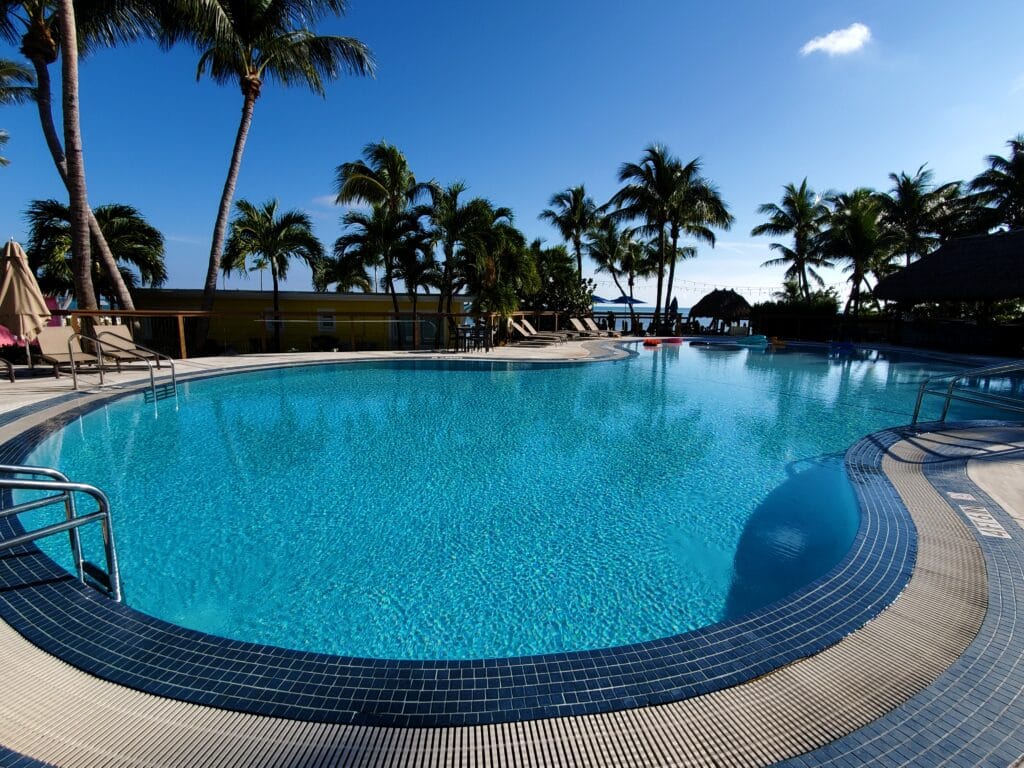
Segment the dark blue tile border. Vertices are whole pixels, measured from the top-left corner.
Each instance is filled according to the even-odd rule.
[[[896,765],[928,768],[939,765],[1006,767],[1024,756],[1024,592],[1021,587],[1024,576],[1024,531],[1000,506],[969,478],[966,464],[976,451],[970,445],[959,449],[948,446],[923,465],[923,474],[972,532],[984,555],[988,589],[988,609],[979,633],[964,654],[924,691],[864,728],[805,755],[779,764],[794,768],[812,766]],[[1010,540],[981,536],[957,507],[959,502],[948,497],[949,493],[970,493],[1011,535]],[[1019,422],[965,422],[920,424],[921,433],[990,427],[1021,426]]]
[[[321,722],[410,726],[467,725],[611,711],[678,700],[736,685],[830,646],[866,623],[894,600],[910,578],[916,554],[916,532],[905,508],[879,467],[883,449],[902,436],[894,430],[865,438],[849,450],[845,461],[862,509],[859,529],[848,555],[829,574],[782,600],[743,617],[668,638],[598,651],[470,661],[402,661],[345,657],[295,651],[225,639],[177,627],[111,601],[81,585],[33,546],[0,557],[0,617],[37,646],[96,676],[157,695],[245,712]],[[102,401],[74,408],[0,445],[0,463],[19,463],[44,436],[87,411],[99,407]],[[0,534],[14,533],[18,522],[0,519]]]

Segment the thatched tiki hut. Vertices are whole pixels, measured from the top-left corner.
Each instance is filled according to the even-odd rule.
[[[960,238],[948,241],[935,251],[880,281],[873,292],[877,298],[913,304],[944,301],[967,302],[992,302],[1002,300],[1024,298],[1024,229],[1011,232]]]
[[[719,321],[732,323],[738,320],[749,318],[751,307],[745,298],[734,291],[729,289],[716,289],[703,297],[690,308],[689,315],[690,320],[699,317],[712,317],[712,329],[717,328]]]

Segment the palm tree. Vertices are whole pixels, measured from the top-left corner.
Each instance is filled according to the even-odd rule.
[[[626,228],[620,231],[613,217],[604,217],[590,235],[586,243],[588,254],[595,263],[597,272],[609,274],[620,294],[629,297],[630,327],[634,331],[638,325],[632,301],[635,281],[636,277],[650,271],[652,264],[646,245],[635,238],[636,230]],[[620,281],[622,277],[626,278],[628,286],[624,289]]]
[[[367,294],[373,289],[365,264],[357,253],[343,253],[339,256],[327,256],[318,263],[318,267],[314,270],[313,281],[314,291],[325,292],[330,285],[334,285],[336,292],[347,292],[357,289]]]
[[[696,158],[688,164],[677,168],[675,191],[672,197],[669,224],[669,274],[665,302],[667,308],[672,302],[676,261],[696,256],[696,249],[690,247],[679,249],[678,243],[681,233],[715,247],[715,236],[710,227],[728,230],[734,220],[716,187],[700,174],[701,168],[700,158]]]
[[[130,286],[138,284],[150,287],[160,287],[166,280],[164,238],[158,230],[148,223],[138,210],[131,206],[122,204],[98,206],[94,212],[105,238],[119,263],[119,272],[124,283]],[[58,292],[73,291],[75,287],[71,262],[71,214],[68,206],[56,200],[33,200],[25,214],[29,229],[27,250],[30,266],[40,274],[40,281],[44,290]],[[117,302],[115,288],[104,270],[94,260],[92,279],[99,292],[109,298],[112,304]],[[139,272],[138,280],[129,265]]]
[[[290,259],[299,258],[316,271],[324,255],[323,246],[313,233],[311,218],[305,213],[294,209],[278,213],[276,200],[269,200],[260,207],[242,198],[236,203],[237,215],[231,222],[231,228],[222,260],[224,273],[237,272],[248,275],[247,263],[249,259],[263,258],[268,261],[272,278],[275,348],[280,351],[281,325],[279,317],[279,282],[286,278]]]
[[[994,218],[993,226],[1004,225],[1011,229],[1018,229],[1024,227],[1024,133],[1006,142],[1011,151],[1008,158],[992,154],[985,159],[990,167],[970,182],[969,188],[977,194],[978,198],[992,209]]]
[[[576,258],[578,279],[582,280],[582,261],[583,239],[595,225],[599,217],[598,209],[593,199],[587,196],[583,185],[579,185],[554,194],[549,201],[549,208],[541,212],[539,218],[552,224],[557,228],[566,243],[571,243]]]
[[[0,105],[10,105],[24,103],[34,98],[34,79],[30,70],[15,62],[0,58]],[[9,133],[5,130],[0,130],[0,146],[5,145],[9,139]],[[10,161],[0,156],[0,166],[6,166]]]
[[[62,61],[62,105],[67,166],[68,189],[70,204],[72,259],[76,294],[80,309],[93,310],[98,308],[91,273],[92,268],[88,200],[79,114],[76,25],[72,0],[61,0],[58,13]],[[116,278],[117,272],[116,268],[110,270],[112,279]]]
[[[441,278],[441,273],[434,255],[429,233],[422,230],[404,239],[395,253],[395,264],[394,277],[403,281],[412,305],[413,323],[413,349],[419,349],[418,294],[418,288],[437,287]]]
[[[423,216],[427,211],[413,208],[416,202],[432,193],[438,186],[433,182],[421,183],[417,181],[403,153],[393,145],[382,141],[365,145],[363,152],[364,159],[342,164],[336,170],[336,202],[340,204],[363,203],[372,206],[376,231],[406,232],[410,224],[407,218]],[[399,308],[393,276],[395,266],[393,249],[381,241],[378,254],[382,260],[385,272],[385,283],[392,296],[393,310],[397,315]],[[391,245],[398,244],[396,239]]]
[[[197,80],[207,73],[218,84],[238,83],[243,95],[241,115],[214,228],[201,308],[210,311],[214,303],[217,274],[224,250],[224,240],[242,158],[256,103],[265,81],[275,81],[285,86],[303,85],[323,97],[325,82],[339,77],[345,72],[360,75],[372,74],[374,65],[371,54],[364,44],[351,37],[315,34],[310,28],[325,15],[343,15],[347,8],[347,0],[176,0],[177,14],[164,25],[163,38],[165,45],[187,39],[202,51],[197,68]]]
[[[933,173],[922,164],[912,177],[905,172],[888,174],[893,186],[889,193],[879,197],[886,226],[897,239],[896,253],[905,255],[907,265],[931,251],[939,242],[938,234],[944,214],[959,192],[959,182],[952,182],[933,189],[932,183]]]
[[[654,319],[655,330],[660,328],[662,293],[667,255],[666,229],[674,214],[674,197],[677,193],[680,162],[663,145],[653,144],[646,148],[640,163],[625,163],[619,167],[618,180],[626,185],[612,196],[610,203],[618,208],[612,215],[621,220],[641,220],[645,222],[642,232],[658,239],[658,257],[657,286]]]
[[[465,250],[468,244],[479,241],[497,220],[506,219],[511,223],[512,211],[506,208],[496,208],[485,198],[474,198],[464,203],[460,202],[460,198],[467,188],[463,182],[455,182],[445,188],[435,187],[431,188],[431,203],[429,211],[429,220],[433,243],[440,248],[444,259],[439,282],[438,315],[446,314],[450,317],[447,325],[455,326],[451,314],[454,297],[464,280],[465,266]],[[442,343],[442,333],[437,334],[437,345]]]
[[[506,221],[497,221],[480,241],[472,243],[468,249],[467,258],[466,281],[474,298],[473,309],[475,313],[494,313],[507,316],[518,309],[520,297],[535,294],[540,288],[537,267],[521,231]]]
[[[786,280],[796,280],[805,301],[810,299],[809,279],[813,279],[820,287],[825,283],[815,268],[833,266],[819,251],[817,238],[829,213],[828,208],[808,186],[806,177],[798,188],[792,183],[785,186],[780,204],[766,203],[759,206],[758,213],[769,217],[768,221],[753,228],[751,232],[752,236],[769,235],[776,236],[793,235],[793,248],[788,247],[780,243],[771,243],[769,248],[780,252],[783,256],[763,262],[762,267],[768,267],[788,265],[785,275]]]
[[[11,43],[20,44],[20,51],[34,66],[36,84],[34,96],[45,140],[61,180],[70,191],[67,158],[53,118],[51,84],[49,66],[56,62],[63,43],[60,16],[61,3],[50,0],[0,0],[0,8],[3,12],[0,35]],[[128,0],[80,0],[74,7],[74,50],[80,55],[87,55],[95,46],[109,46],[133,40],[155,30],[153,4]],[[130,292],[121,279],[115,257],[105,241],[101,229],[86,200],[87,217],[92,242],[116,290],[119,303],[127,309],[133,308]],[[77,74],[77,58],[73,67]],[[77,81],[73,88],[77,94]]]
[[[822,252],[827,256],[848,262],[845,271],[850,272],[851,289],[844,313],[858,316],[861,308],[861,288],[865,287],[870,293],[871,287],[867,280],[867,273],[876,273],[888,263],[895,249],[906,243],[900,232],[889,229],[884,219],[884,198],[865,188],[859,188],[849,193],[830,196],[829,201],[832,207],[828,220],[828,228],[820,235]]]

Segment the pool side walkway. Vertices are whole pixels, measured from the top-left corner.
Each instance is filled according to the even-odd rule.
[[[911,580],[897,600],[874,620],[825,651],[736,686],[677,702],[608,713],[477,726],[412,728],[341,725],[271,718],[164,699],[90,676],[32,645],[0,621],[0,765],[188,765],[736,765],[904,765],[1008,766],[1024,754],[1024,618],[1024,506],[1024,427],[943,427],[922,433],[890,431],[858,444],[856,459],[865,473],[883,471],[909,509],[918,531],[918,558]],[[53,410],[96,394],[70,394],[70,379],[41,379],[0,385],[0,442]],[[267,355],[185,361],[179,374],[258,366],[380,358],[380,354]],[[586,360],[609,353],[611,344],[588,342],[476,355],[482,359]],[[118,386],[132,386],[146,374],[138,372],[110,378]]]

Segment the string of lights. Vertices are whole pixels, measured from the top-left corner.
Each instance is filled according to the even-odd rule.
[[[782,291],[782,285],[764,286],[746,286],[696,281],[678,278],[674,281],[673,288],[675,294],[698,294],[703,295],[713,290],[722,289],[731,290],[749,298],[769,298]],[[599,292],[607,290],[618,291],[613,280],[602,277],[592,278]],[[648,288],[656,286],[656,278],[637,279],[634,285]],[[846,281],[825,285],[823,289],[833,289],[840,291],[845,286]]]

